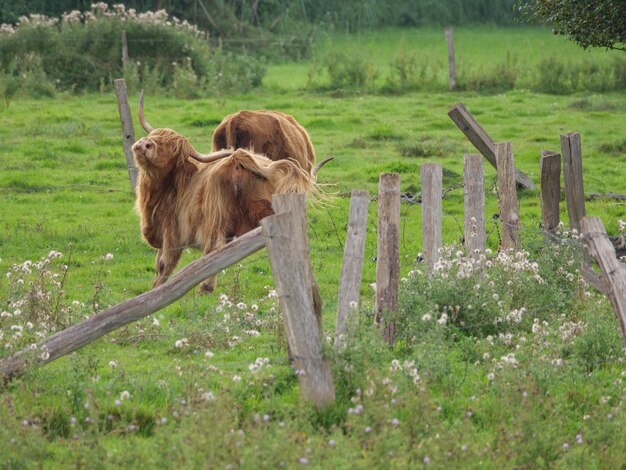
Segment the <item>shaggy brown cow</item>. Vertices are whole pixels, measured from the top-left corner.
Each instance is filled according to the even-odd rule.
[[[271,199],[273,193],[301,192],[316,193],[315,175],[324,162],[308,172],[292,160],[273,161],[246,149],[224,150],[207,155],[199,154],[183,136],[170,129],[154,129],[144,119],[141,95],[139,120],[149,135],[136,142],[132,148],[139,169],[136,206],[141,218],[141,231],[146,241],[157,250],[155,287],[165,282],[174,269],[185,247],[194,247],[208,253],[223,245],[233,237],[240,236],[258,225],[261,219],[272,214]],[[201,284],[201,292],[211,292],[216,284],[213,277]]]
[[[291,116],[276,111],[253,111],[243,110],[225,117],[213,134],[213,151],[229,148],[247,148],[264,155],[275,161],[283,159],[292,159],[296,161],[309,173],[312,169],[315,159],[315,153],[309,136],[305,129]]]

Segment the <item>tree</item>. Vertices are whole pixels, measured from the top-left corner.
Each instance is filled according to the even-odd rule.
[[[568,36],[575,42],[584,48],[595,47],[603,47],[610,49],[626,50],[626,0],[535,0],[531,2],[520,1],[518,4],[523,15],[528,19],[551,23],[556,34]]]

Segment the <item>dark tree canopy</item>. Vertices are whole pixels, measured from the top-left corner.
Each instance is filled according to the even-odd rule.
[[[520,2],[520,9],[528,19],[551,23],[556,34],[567,36],[584,48],[595,47],[602,47],[613,49],[626,50],[626,0],[536,0],[532,2]]]

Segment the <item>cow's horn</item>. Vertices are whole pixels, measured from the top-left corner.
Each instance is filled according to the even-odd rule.
[[[325,164],[334,159],[334,157],[328,157],[320,162],[312,169],[311,173],[314,177],[317,173]]]
[[[203,163],[208,163],[227,157],[231,156],[235,151],[231,149],[224,149],[218,151],[207,154],[201,154],[194,150],[190,156],[196,160]]]
[[[149,133],[153,131],[154,129],[145,119],[143,108],[144,96],[144,92],[142,88],[140,95],[139,101],[138,116],[139,121],[144,130]]]

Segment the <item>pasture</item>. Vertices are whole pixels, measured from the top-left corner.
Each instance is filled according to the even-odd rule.
[[[263,250],[218,276],[216,293],[206,297],[193,292],[166,309],[51,364],[29,372],[0,390],[0,464],[7,468],[126,467],[242,468],[311,466],[316,468],[499,467],[619,468],[626,454],[626,371],[624,347],[609,301],[582,283],[576,270],[582,255],[580,242],[570,235],[562,250],[547,249],[543,242],[538,191],[519,191],[525,263],[537,262],[545,284],[536,285],[526,268],[514,273],[494,262],[492,283],[477,275],[460,282],[451,261],[448,281],[409,276],[421,247],[421,206],[405,203],[401,206],[402,315],[404,334],[392,350],[383,344],[371,324],[376,248],[376,202],[370,203],[359,329],[352,347],[338,355],[329,350],[337,392],[337,403],[323,412],[299,401],[297,381],[289,365],[267,254]],[[559,133],[581,132],[586,193],[626,193],[626,96],[622,93],[540,94],[524,89],[524,79],[542,58],[551,54],[606,63],[612,59],[604,52],[586,53],[541,29],[465,29],[456,32],[458,60],[477,68],[505,61],[507,52],[517,58],[521,72],[518,89],[496,94],[445,91],[445,43],[441,31],[385,31],[356,38],[338,34],[319,41],[316,58],[334,51],[365,54],[379,65],[381,83],[390,57],[398,50],[428,51],[426,60],[438,78],[423,89],[397,94],[329,91],[315,57],[309,62],[269,65],[263,88],[247,95],[191,100],[146,95],[146,117],[153,126],[175,128],[201,152],[209,151],[211,133],[224,116],[241,109],[275,109],[292,115],[309,131],[319,160],[330,154],[336,159],[321,170],[319,180],[333,197],[308,209],[313,270],[322,293],[325,335],[333,334],[350,191],[358,187],[375,196],[380,172],[400,172],[402,192],[414,195],[420,191],[419,166],[432,161],[444,167],[444,244],[451,245],[451,260],[462,236],[463,192],[463,153],[477,153],[446,114],[453,105],[462,101],[496,141],[513,141],[516,166],[538,183],[540,150],[560,150]],[[154,253],[141,239],[121,146],[121,133],[114,92],[36,100],[18,98],[0,110],[0,310],[11,314],[1,318],[0,358],[38,339],[36,332],[49,333],[149,289],[154,278]],[[486,281],[478,298],[493,317],[524,308],[524,320],[508,328],[468,315],[468,325],[437,324],[443,312],[471,310],[469,290]],[[625,201],[600,198],[587,201],[587,214],[600,217],[610,234],[617,234],[626,215]],[[488,245],[497,251],[495,170],[486,165]],[[179,267],[198,257],[198,252],[187,251]],[[137,93],[131,95],[131,109],[135,112]],[[568,220],[563,202],[561,220]],[[135,123],[136,138],[144,135]]]

